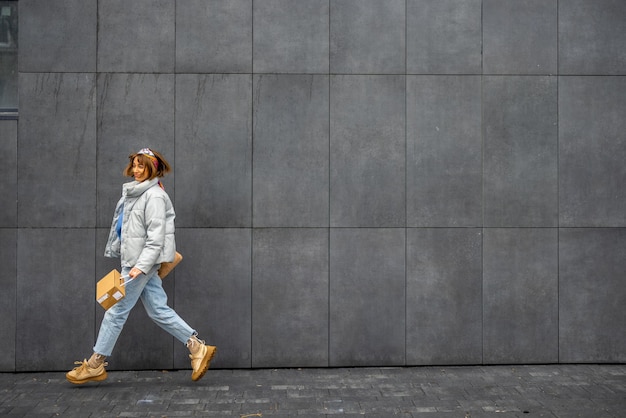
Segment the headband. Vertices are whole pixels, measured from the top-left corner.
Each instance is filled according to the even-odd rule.
[[[159,164],[158,160],[155,156],[153,152],[148,148],[143,148],[137,152],[138,155],[141,154],[146,156],[152,161],[155,168],[158,168],[158,164]]]

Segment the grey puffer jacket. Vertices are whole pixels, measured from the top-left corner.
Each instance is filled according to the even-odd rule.
[[[163,262],[170,262],[174,260],[176,248],[175,241],[175,229],[174,224],[175,212],[168,194],[159,186],[157,178],[140,182],[134,181],[124,184],[122,196],[116,206],[109,236],[104,252],[105,257],[121,257],[121,267],[136,267],[146,274],[155,266]],[[121,241],[117,234],[116,227],[119,217],[123,211]]]

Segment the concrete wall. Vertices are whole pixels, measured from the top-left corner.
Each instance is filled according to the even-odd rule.
[[[177,209],[177,244],[186,259],[164,283],[177,312],[219,349],[214,368],[329,366],[603,362],[626,362],[626,133],[626,2],[612,0],[289,0],[20,0],[19,120],[0,120],[0,191],[0,285],[0,371],[65,370],[90,353],[104,311],[94,302],[95,282],[118,263],[102,256],[112,211],[124,181],[121,172],[129,153],[147,145],[163,152],[175,169],[164,181]],[[112,369],[189,368],[185,348],[151,323],[140,306],[135,310],[109,363]]]

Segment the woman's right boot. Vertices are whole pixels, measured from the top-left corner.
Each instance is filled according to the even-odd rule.
[[[198,337],[194,335],[188,340],[186,345],[190,352],[189,356],[191,360],[192,372],[192,380],[196,381],[203,377],[210,366],[210,362],[217,350],[215,346],[206,345],[204,341],[197,338]]]

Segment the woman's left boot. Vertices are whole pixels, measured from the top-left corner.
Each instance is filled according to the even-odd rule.
[[[83,360],[83,362],[78,361],[74,363],[79,365],[66,374],[66,379],[73,384],[83,384],[92,381],[104,381],[108,376],[105,367],[109,364],[105,362],[106,356],[94,353],[89,360]]]
[[[188,340],[186,345],[190,352],[189,356],[191,360],[192,372],[191,380],[196,381],[203,377],[210,366],[210,362],[217,350],[215,346],[205,345],[204,341],[199,339],[194,335]]]

